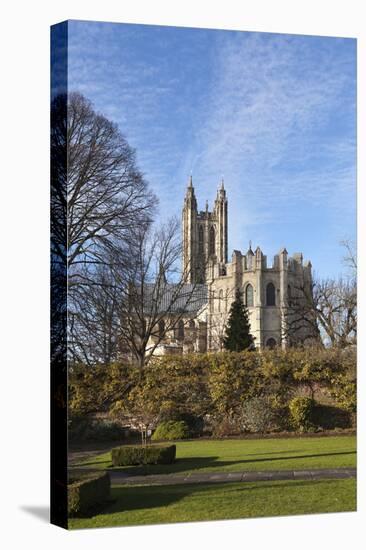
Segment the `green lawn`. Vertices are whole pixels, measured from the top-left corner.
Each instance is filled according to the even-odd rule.
[[[290,470],[345,467],[354,467],[356,463],[356,438],[352,436],[340,436],[336,437],[311,437],[238,440],[197,440],[177,442],[177,459],[175,464],[138,467],[125,467],[120,469],[134,474],[157,473],[177,473],[226,471],[231,472],[239,471]],[[112,467],[110,453],[107,452],[79,463],[80,465],[103,469]]]
[[[91,518],[76,518],[69,520],[69,527],[73,529],[114,526],[139,525],[166,523],[273,516],[330,512],[352,511],[356,510],[356,483],[353,478],[343,480],[293,481],[215,484],[195,485],[114,487],[111,491],[111,497],[114,501],[107,505],[103,512]]]

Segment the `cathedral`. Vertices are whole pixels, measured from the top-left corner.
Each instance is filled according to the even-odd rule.
[[[311,261],[303,261],[302,253],[295,253],[291,258],[284,247],[274,257],[272,265],[267,264],[267,258],[258,246],[253,252],[251,243],[246,253],[234,250],[229,261],[228,254],[228,201],[223,180],[219,188],[213,207],[210,212],[207,201],[205,210],[198,210],[192,178],[190,177],[184,200],[182,215],[183,253],[183,273],[187,284],[200,290],[201,299],[197,301],[197,307],[192,309],[180,320],[174,334],[160,345],[160,353],[175,353],[216,351],[223,349],[223,338],[231,304],[235,296],[236,289],[240,289],[249,314],[251,331],[257,349],[272,348],[277,346],[286,347],[305,337],[306,326],[297,327],[296,334],[292,339],[287,329],[290,305],[296,298],[300,289],[311,293],[312,286]]]

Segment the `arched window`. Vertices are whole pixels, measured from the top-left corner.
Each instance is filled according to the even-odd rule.
[[[178,340],[183,340],[184,338],[184,324],[183,320],[180,320],[178,324],[178,332],[177,336]]]
[[[273,284],[271,283],[270,282],[267,286],[266,291],[266,305],[269,306],[274,306],[276,305],[275,292],[275,288]]]
[[[253,288],[251,284],[248,284],[245,291],[245,303],[247,307],[253,307],[254,303]]]
[[[292,294],[291,287],[292,286],[288,285],[287,290],[287,297],[288,305],[292,305]]]
[[[159,336],[159,338],[164,338],[165,334],[165,324],[164,320],[160,320],[158,324]]]
[[[211,226],[209,236],[209,255],[214,255],[215,253],[215,230],[213,226]]]
[[[268,339],[266,343],[266,347],[271,348],[269,349],[273,349],[275,348],[277,344],[275,339],[271,337],[271,338]]]
[[[221,312],[222,308],[223,296],[223,292],[222,288],[219,292],[218,305],[218,311]]]
[[[195,337],[195,324],[194,320],[191,319],[189,322],[188,327],[189,325],[189,335],[191,339],[194,339]]]
[[[203,255],[204,251],[204,231],[202,226],[200,224],[198,232],[199,250],[199,254]]]

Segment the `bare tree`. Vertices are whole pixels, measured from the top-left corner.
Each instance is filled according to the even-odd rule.
[[[172,219],[155,231],[151,226],[142,227],[137,231],[138,251],[128,272],[128,283],[120,286],[123,291],[120,302],[120,340],[123,346],[134,358],[141,369],[150,359],[161,342],[170,334],[176,330],[182,320],[187,318],[191,319],[195,317],[202,306],[207,303],[207,288],[204,284],[188,283],[189,265],[183,271],[179,269],[182,251],[179,221]]]
[[[182,250],[179,221],[172,219],[157,229],[151,224],[144,224],[134,229],[134,233],[127,246],[127,252],[130,258],[128,264],[120,261],[118,250],[112,251],[108,266],[98,266],[93,272],[93,281],[86,284],[77,285],[73,290],[73,307],[69,314],[70,345],[72,358],[76,361],[91,364],[101,363],[107,364],[111,361],[124,356],[130,358],[139,365],[141,371],[158,347],[166,338],[176,334],[181,321],[192,320],[207,303],[207,289],[205,285],[188,283],[189,265],[183,273],[179,270]]]
[[[345,252],[343,258],[343,262],[345,266],[349,268],[351,277],[356,278],[357,276],[357,258],[356,245],[352,240],[348,239],[343,239],[340,243],[343,248],[344,248]]]
[[[136,166],[135,152],[128,144],[116,125],[94,111],[90,102],[79,93],[70,93],[67,102],[67,118],[57,112],[64,103],[61,97],[56,97],[52,104],[52,114],[54,122],[52,132],[53,168],[55,175],[52,180],[58,182],[58,200],[54,202],[54,207],[64,214],[52,217],[53,243],[58,253],[67,263],[69,271],[69,285],[79,278],[71,269],[78,264],[86,265],[105,264],[105,251],[120,245],[130,237],[130,227],[150,220],[156,199]],[[66,123],[66,141],[61,139],[65,134]],[[63,243],[67,243],[66,250]]]
[[[69,267],[78,263],[104,263],[105,252],[131,237],[131,228],[151,219],[151,215],[156,199],[136,165],[135,152],[128,144],[116,125],[94,111],[89,101],[76,92],[69,95],[68,112],[67,155],[68,263]]]
[[[114,273],[126,271],[133,256],[131,252],[136,228],[150,224],[157,200],[136,165],[135,151],[130,147],[116,125],[94,110],[90,102],[79,93],[72,93],[67,96],[58,96],[53,100],[51,109],[52,123],[51,143],[52,163],[52,220],[51,224],[52,244],[52,273],[67,272],[69,356],[88,362],[98,360],[104,362],[112,359],[115,349],[114,325],[116,321],[115,301],[113,294],[117,286],[112,280]]]
[[[341,277],[337,279],[331,278],[320,280],[314,279],[311,286],[305,285],[295,287],[295,294],[288,299],[288,305],[286,313],[286,330],[289,341],[295,341],[303,343],[307,340],[322,340],[323,344],[343,348],[357,343],[357,305],[356,256],[353,251],[353,247],[349,241],[343,241],[343,245],[346,249],[345,264],[351,268],[351,276],[347,278]]]
[[[113,274],[109,266],[102,265],[95,268],[93,275],[93,283],[75,285],[73,289],[72,307],[69,312],[69,354],[74,362],[81,362],[89,365],[100,364],[108,365],[119,358],[119,344],[118,340],[119,322],[118,310],[119,292],[113,278]],[[89,271],[85,276],[89,277]]]

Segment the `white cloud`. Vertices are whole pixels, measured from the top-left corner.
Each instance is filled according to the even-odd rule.
[[[182,167],[181,180],[192,168],[198,196],[213,199],[220,176],[224,173],[231,200],[231,217],[237,238],[232,239],[234,247],[250,227],[270,221],[281,222],[287,205],[322,203],[336,215],[341,209],[354,212],[355,182],[355,137],[352,132],[354,117],[354,98],[347,88],[350,84],[349,57],[340,57],[336,42],[319,43],[319,39],[271,35],[241,33],[224,37],[219,41],[212,85],[205,101],[203,124],[198,130],[195,139]],[[347,127],[339,129],[336,123],[342,117],[351,119],[351,132]]]
[[[198,30],[193,41],[175,40],[176,54],[153,60],[149,57],[149,46],[137,55],[128,45],[141,32],[138,26],[126,28],[113,25],[89,25],[83,29],[79,26],[71,41],[71,79],[85,95],[91,96],[97,107],[118,124],[132,146],[136,147],[140,165],[161,199],[161,215],[179,213],[188,177],[192,170],[200,209],[207,198],[212,203],[222,174],[228,191],[230,210],[231,248],[245,248],[248,238],[257,238],[271,245],[272,235],[280,234],[284,218],[301,232],[306,230],[306,212],[324,205],[324,221],[332,232],[341,215],[354,216],[355,198],[355,116],[354,53],[351,40],[253,33],[216,32],[209,36]],[[157,40],[171,53],[173,44],[163,30],[155,30]],[[190,70],[193,64],[198,69],[193,80]]]

